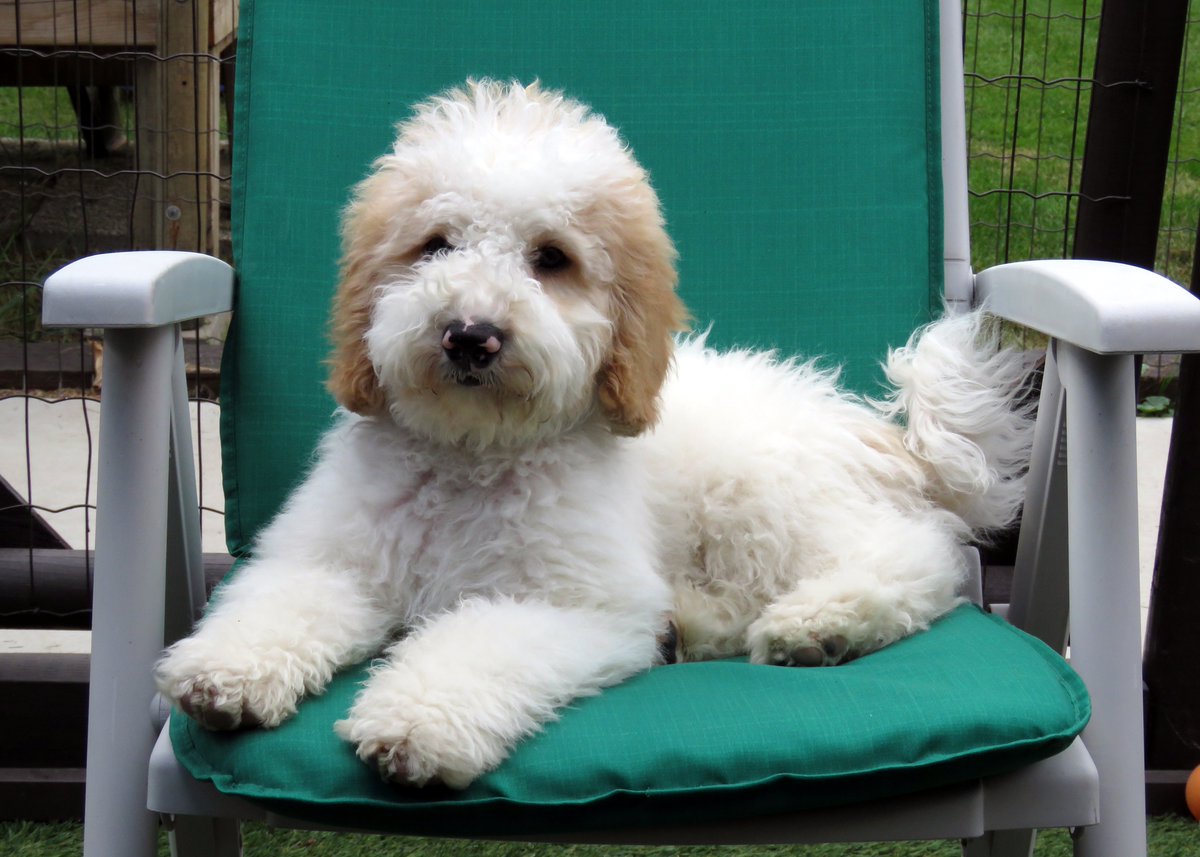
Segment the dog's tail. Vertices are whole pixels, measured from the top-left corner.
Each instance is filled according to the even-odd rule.
[[[901,417],[906,425],[904,441],[908,451],[922,461],[934,478],[934,498],[963,519],[979,535],[1008,526],[1017,518],[1024,496],[1024,479],[1030,456],[1035,405],[1028,402],[1030,362],[1022,351],[1001,347],[999,321],[979,310],[937,321],[914,334],[906,346],[890,352],[885,369],[894,392],[878,406],[892,417]]]

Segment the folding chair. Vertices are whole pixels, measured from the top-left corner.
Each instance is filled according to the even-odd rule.
[[[238,854],[238,820],[441,835],[603,842],[797,842],[918,838],[961,839],[969,856],[1030,854],[1035,827],[1073,827],[1077,854],[1131,857],[1145,853],[1132,353],[1200,350],[1200,301],[1153,273],[1112,264],[1063,261],[1010,264],[973,275],[969,255],[959,4],[950,0],[866,0],[855,3],[613,2],[593,4],[447,2],[432,10],[403,2],[246,2],[240,17],[233,215],[237,275],[215,258],[175,253],[118,254],[81,260],[49,278],[44,291],[45,324],[106,328],[85,837],[86,855],[150,855],[161,817],[179,854]],[[228,546],[240,558],[298,478],[334,407],[322,389],[325,319],[336,274],[338,215],[349,188],[386,147],[407,105],[472,76],[541,81],[592,105],[619,127],[655,180],[680,251],[682,295],[712,340],[839,359],[849,384],[871,393],[883,353],[940,310],[987,301],[991,311],[1051,336],[1009,621],[964,606],[925,632],[844,667],[795,671],[730,661],[660,667],[576,705],[464,793],[387,787],[331,734],[361,675],[351,669],[279,729],[210,734],[155,700],[150,668],[164,644],[185,633],[204,603],[179,322],[232,307],[236,318],[221,370]],[[1072,671],[1063,659],[1069,608]],[[678,714],[702,707],[703,722]]]

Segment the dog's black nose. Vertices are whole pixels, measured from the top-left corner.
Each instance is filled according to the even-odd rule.
[[[503,347],[505,336],[501,329],[489,323],[467,323],[456,320],[447,326],[442,337],[441,344],[447,359],[457,367],[469,371],[477,371],[488,367],[500,353]]]

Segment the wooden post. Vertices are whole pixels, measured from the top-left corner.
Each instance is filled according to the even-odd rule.
[[[1153,270],[1188,4],[1188,0],[1165,0],[1149,3],[1133,0],[1105,0],[1102,7],[1092,98],[1087,129],[1073,257],[1124,262]]]
[[[1145,654],[1147,768],[1155,771],[1176,771],[1178,795],[1182,795],[1181,778],[1200,762],[1200,625],[1196,614],[1200,606],[1200,354],[1185,354],[1181,359],[1178,393],[1166,473],[1158,545],[1151,593]],[[1193,262],[1191,292],[1200,295],[1200,263]],[[1196,260],[1200,260],[1200,235],[1198,231]]]
[[[137,87],[139,168],[154,174],[141,178],[135,215],[135,242],[137,246],[214,253],[218,250],[219,180],[219,57],[214,51],[210,0],[160,0],[156,57],[138,60]]]

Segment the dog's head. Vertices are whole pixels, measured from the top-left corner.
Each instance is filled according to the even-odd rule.
[[[344,218],[341,280],[335,297],[330,389],[341,405],[360,414],[385,415],[428,437],[482,446],[520,442],[559,433],[598,412],[618,434],[634,435],[655,422],[659,391],[670,361],[673,333],[682,327],[686,314],[675,293],[675,250],[664,228],[657,195],[614,129],[583,106],[537,86],[473,82],[417,107],[414,118],[402,124],[394,148],[357,187]]]

